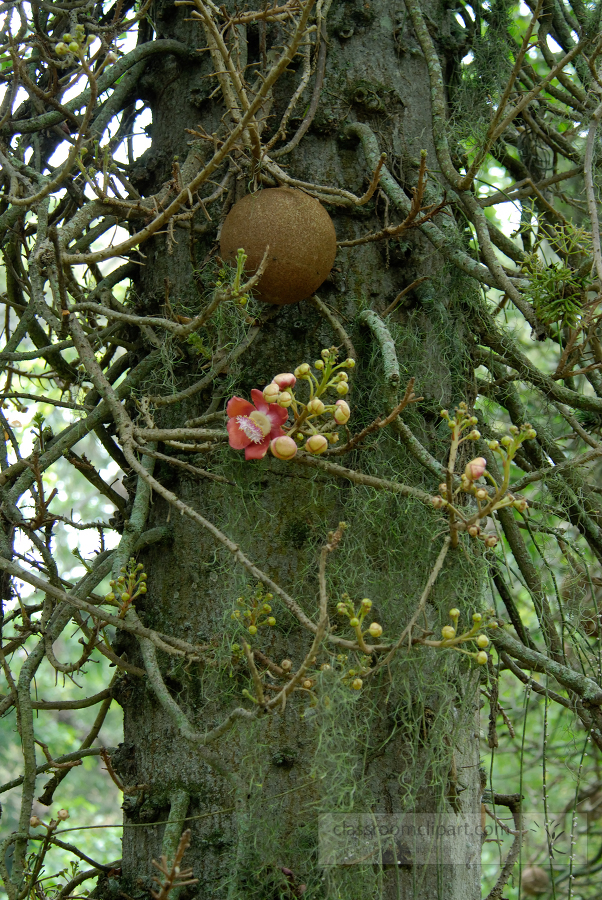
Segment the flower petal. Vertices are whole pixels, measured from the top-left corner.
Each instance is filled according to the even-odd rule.
[[[272,423],[273,428],[278,428],[288,419],[288,409],[281,407],[276,404],[269,404],[268,409],[266,414]]]
[[[234,449],[244,449],[251,443],[251,439],[241,430],[235,418],[230,418],[227,423],[227,429],[229,437],[229,444]],[[232,398],[236,400],[240,398]]]
[[[264,414],[268,414],[268,405],[263,396],[263,392],[256,389],[251,389],[251,396],[256,409]]]
[[[234,395],[229,401],[227,405],[227,413],[229,417],[233,418],[240,415],[248,416],[256,408],[250,402]]]
[[[250,443],[245,450],[245,460],[256,459],[261,459],[266,455],[270,442],[270,436],[266,436],[262,442],[258,443]]]

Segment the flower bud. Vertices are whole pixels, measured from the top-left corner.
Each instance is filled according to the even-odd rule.
[[[476,491],[475,495],[478,500],[482,501],[487,499],[488,495],[487,491],[485,489],[481,488]]]
[[[471,525],[467,530],[469,535],[472,537],[477,537],[480,532],[480,530],[479,526],[475,525]]]
[[[522,499],[515,500],[512,505],[516,509],[521,512],[525,511],[528,507],[528,503],[525,499],[521,498]]]
[[[251,635],[255,635],[257,632],[257,627],[254,625],[252,625],[248,627],[248,631]]]
[[[315,434],[310,437],[305,445],[305,449],[310,453],[315,455],[319,455],[327,449],[328,445],[328,441],[323,435]]]
[[[299,378],[307,375],[310,371],[310,367],[308,363],[303,363],[294,370],[294,374],[296,378]]]
[[[456,608],[452,608],[449,612],[449,616],[453,619],[458,619],[460,615],[460,611]]]
[[[504,436],[503,436],[500,442],[503,446],[507,448],[508,447],[512,444],[512,439],[510,436],[506,435]]]
[[[339,602],[336,607],[339,614],[345,614],[346,612],[346,606],[343,602]]]
[[[438,495],[431,498],[430,501],[432,505],[435,509],[439,509],[446,505],[446,501],[440,496]]]
[[[444,640],[449,640],[453,639],[456,635],[456,631],[454,627],[449,625],[447,625],[442,628],[442,636]]]
[[[71,42],[73,39],[73,35],[72,37],[71,33],[65,33],[63,36],[63,40],[67,43]]]
[[[339,381],[344,382],[348,382],[348,376],[346,372],[344,371],[339,371],[336,376]]]
[[[66,809],[60,809],[57,813],[57,819],[60,821],[66,821],[70,816],[69,811]]]
[[[285,408],[290,407],[293,401],[293,398],[290,392],[284,391],[279,397],[277,402],[280,407]]]
[[[473,623],[477,624],[481,622],[483,617],[480,613],[474,613],[472,617]]]
[[[342,397],[346,396],[349,392],[349,388],[348,384],[344,382],[340,382],[336,388],[337,393]]]
[[[492,535],[488,535],[486,539],[485,538],[485,543],[487,547],[492,548],[496,546],[498,542],[498,538],[496,536]]]
[[[361,678],[355,678],[351,683],[350,687],[354,690],[361,690],[362,686],[363,686],[363,682]]]
[[[274,626],[276,624],[276,620],[275,617],[269,617],[267,621],[270,626]]]
[[[362,607],[368,610],[372,608],[372,601],[368,598],[364,598],[361,603]]]
[[[271,453],[277,458],[283,460],[290,460],[297,454],[297,445],[291,437],[284,435],[272,440],[270,444]]]
[[[352,627],[356,628],[355,627],[359,626],[359,619],[355,616],[350,619],[349,623]]]
[[[331,666],[329,664],[325,663],[320,666],[320,671],[329,671],[331,670]]]
[[[474,441],[478,440],[481,438],[481,434],[477,429],[473,429],[468,435],[467,438]]]
[[[323,349],[321,352],[321,356],[323,360],[327,361],[330,357],[330,351],[327,349]]]
[[[440,483],[439,486],[439,492],[442,494],[446,494],[447,492],[447,487],[446,483]]]
[[[60,57],[66,55],[69,51],[67,44],[63,42],[56,43],[55,49],[56,55]]]
[[[479,634],[476,640],[477,646],[482,649],[486,648],[490,644],[489,640],[485,634]]]
[[[532,439],[536,438],[537,435],[536,430],[530,427],[525,433],[525,438],[528,439]]]
[[[32,828],[36,828],[40,826],[41,822],[41,821],[38,816],[35,815],[30,818],[30,822],[29,823]]]
[[[347,423],[350,417],[350,408],[347,402],[340,398],[335,404],[334,417],[335,420],[338,424],[343,425]]]
[[[508,429],[511,435],[516,436],[519,432],[519,428],[515,425],[511,425]]]
[[[488,656],[486,652],[482,651],[481,651],[476,654],[476,661],[479,665],[483,665],[487,664],[488,660]]]
[[[294,386],[296,382],[296,376],[292,373],[283,373],[276,375],[273,379],[273,383],[275,383],[281,390],[285,390]]]
[[[68,46],[69,51],[73,53],[78,53],[80,48],[78,43],[76,41],[72,41]]]
[[[266,386],[263,390],[263,396],[267,403],[273,403],[277,401],[280,394],[280,389],[278,385],[273,382]]]
[[[292,668],[292,664],[291,660],[287,659],[283,659],[280,665],[281,669],[285,672],[289,672]]]
[[[464,474],[469,480],[474,482],[482,476],[486,469],[487,462],[485,458],[481,457],[477,457],[466,465]]]
[[[322,359],[315,361],[314,366],[317,370],[323,370],[324,368],[324,363]]]
[[[108,65],[116,62],[118,58],[116,53],[114,51],[109,51],[106,55],[105,57],[105,61]]]
[[[320,415],[324,412],[325,408],[324,404],[318,397],[314,397],[307,405],[307,408],[310,414],[315,414]]]
[[[377,638],[381,636],[383,631],[382,627],[378,622],[373,622],[369,627],[368,631],[372,637]]]
[[[355,360],[352,358],[346,358],[345,363],[346,367],[350,369],[354,368],[356,364]]]
[[[498,449],[500,445],[499,441],[495,440],[492,440],[488,442],[488,447],[493,451],[494,451]]]

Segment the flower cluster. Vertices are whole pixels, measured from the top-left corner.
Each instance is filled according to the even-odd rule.
[[[371,657],[367,655],[359,657],[353,668],[347,669],[348,659],[348,655],[341,653],[336,656],[336,660],[333,661],[336,669],[338,667],[344,671],[341,680],[345,684],[352,690],[357,691],[361,690],[363,686],[363,680],[362,676],[370,672],[371,668]],[[324,664],[320,667],[321,671],[326,671],[332,668],[330,664]]]
[[[513,507],[522,512],[529,508],[525,498],[517,498],[508,491],[511,463],[523,441],[536,438],[536,432],[528,422],[519,429],[515,425],[509,428],[510,433],[499,440],[488,441],[489,449],[499,455],[503,474],[502,480],[499,485],[487,470],[487,460],[483,457],[476,457],[467,464],[458,484],[454,486],[454,464],[459,445],[466,440],[479,440],[481,433],[473,427],[477,422],[476,418],[469,415],[466,404],[462,403],[455,411],[453,418],[447,410],[442,410],[441,415],[447,422],[452,434],[452,443],[448,468],[448,481],[439,485],[440,494],[430,499],[435,509],[447,509],[455,532],[464,531],[474,538],[480,540],[489,548],[495,547],[499,540],[495,535],[484,533],[479,523],[489,517],[496,511],[505,507]],[[458,502],[461,494],[470,494],[476,499],[476,512],[467,516],[466,511],[458,508]],[[484,485],[476,483],[484,477],[494,489],[489,491]]]
[[[320,359],[315,362],[316,376],[307,362],[298,366],[293,373],[279,373],[261,392],[255,389],[251,391],[252,403],[238,397],[231,398],[227,405],[229,444],[235,449],[245,449],[245,459],[262,459],[269,448],[275,457],[282,460],[289,460],[295,457],[299,445],[305,442],[304,449],[314,455],[321,455],[329,445],[338,441],[337,426],[347,424],[351,414],[350,407],[344,398],[349,391],[347,370],[354,367],[355,361],[349,358],[337,365],[337,350],[333,348],[322,350]],[[301,380],[309,385],[309,396],[306,402],[301,401],[293,389]],[[332,403],[325,403],[321,398],[328,390],[337,392],[339,399]],[[290,412],[293,419],[289,423]]]
[[[233,611],[231,615],[232,620],[239,621],[244,624],[249,634],[253,635],[257,634],[258,629],[266,625],[272,627],[276,624],[276,618],[271,615],[272,609],[270,604],[274,596],[270,593],[264,593],[262,586],[260,584],[248,600],[243,597],[239,597],[236,602],[238,608]]]
[[[472,627],[458,635],[458,624],[461,612],[455,607],[448,612],[453,624],[444,626],[441,631],[442,636],[440,640],[420,639],[420,643],[437,648],[452,648],[471,657],[480,665],[485,665],[488,661],[488,655],[485,651],[490,642],[488,636],[481,632],[484,627],[492,629],[497,628],[497,623],[494,618],[495,613],[492,608],[487,611],[485,624],[483,615],[475,612],[472,617]],[[477,644],[478,650],[474,652],[463,649],[457,645],[471,641]]]
[[[68,33],[64,33],[62,41],[56,44],[55,51],[58,57],[64,57],[69,53],[73,53],[79,55],[82,48],[86,46],[85,29],[83,25],[79,23],[75,25],[74,34]],[[90,36],[90,42],[94,39]]]
[[[147,592],[147,577],[142,564],[136,564],[135,558],[130,558],[127,566],[121,568],[118,579],[110,581],[111,592],[105,596],[105,600],[112,605],[119,606],[119,617],[123,618],[133,601],[139,596]]]
[[[365,597],[361,602],[358,610],[356,611],[355,607],[348,594],[344,593],[340,601],[337,605],[337,611],[340,615],[349,618],[349,624],[355,632],[358,644],[363,652],[369,653],[370,652],[365,643],[364,638],[369,635],[372,638],[376,639],[380,638],[383,632],[382,626],[377,622],[373,622],[365,629],[363,629],[363,623],[365,618],[372,608],[372,601]]]

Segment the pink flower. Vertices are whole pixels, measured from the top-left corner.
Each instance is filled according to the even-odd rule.
[[[227,412],[229,419],[227,425],[230,446],[235,449],[245,449],[245,459],[260,459],[264,457],[272,440],[281,436],[283,432],[281,427],[288,417],[287,410],[275,404],[267,404],[261,391],[254,389],[251,392],[253,403],[238,397],[231,398],[227,405]]]
[[[473,482],[479,479],[485,472],[487,463],[486,459],[482,457],[477,457],[467,464],[465,470],[465,474],[468,479]]]

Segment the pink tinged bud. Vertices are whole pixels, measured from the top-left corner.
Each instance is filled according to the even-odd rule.
[[[498,538],[492,535],[489,535],[485,540],[485,542],[486,546],[492,548],[496,546],[498,542]]]
[[[317,434],[311,436],[306,443],[305,449],[310,453],[317,455],[321,454],[328,448],[328,440],[322,435]]]
[[[486,469],[487,463],[486,459],[482,457],[477,457],[467,464],[464,475],[471,481],[476,481],[483,475]]]
[[[41,821],[38,816],[32,816],[30,819],[30,826],[34,828],[40,827]]]
[[[64,821],[68,819],[69,819],[70,815],[67,809],[60,809],[57,814],[57,819],[60,821]]]
[[[274,381],[265,387],[263,391],[263,396],[267,403],[275,402],[278,398],[280,393],[280,388]]]
[[[273,383],[275,383],[281,390],[285,390],[294,386],[296,382],[296,376],[292,373],[283,373],[276,375],[273,379]]]
[[[340,399],[335,403],[334,419],[338,424],[343,425],[347,423],[350,417],[350,408],[348,404],[345,400]]]
[[[439,509],[446,505],[446,501],[442,497],[437,495],[437,496],[432,497],[430,501],[432,505],[435,509]]]
[[[297,443],[290,437],[285,435],[278,437],[271,441],[270,448],[272,455],[281,460],[290,460],[297,454]]]

